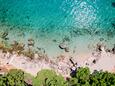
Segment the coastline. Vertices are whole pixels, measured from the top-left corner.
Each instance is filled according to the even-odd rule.
[[[75,53],[74,55],[70,55],[70,54],[66,52],[56,58],[49,58],[45,59],[47,58],[38,59],[39,55],[38,57],[36,54],[33,56],[37,58],[31,59],[29,58],[21,54],[22,55],[19,55],[15,52],[12,53],[12,54],[8,52],[7,53],[3,53],[1,49],[0,52],[0,67],[3,67],[9,70],[12,69],[20,69],[26,72],[32,74],[30,75],[36,76],[39,71],[43,69],[50,69],[56,71],[57,74],[60,74],[65,77],[69,77],[71,75],[69,75],[71,71],[70,68],[74,68],[72,63],[70,62],[70,58],[72,59],[74,63],[77,62],[77,67],[89,67],[89,68],[91,72],[91,73],[95,70],[99,71],[101,70],[111,72],[115,72],[115,54],[113,54],[110,52],[106,52],[104,48],[102,46],[102,50],[99,54],[99,52],[93,52],[89,54],[84,54],[83,57],[85,58],[77,57],[76,57]],[[96,62],[94,62],[92,61],[96,60]],[[71,58],[72,57],[74,58]]]
[[[74,63],[77,63],[77,67],[89,67],[91,72],[91,74],[94,70],[98,70],[98,71],[102,70],[112,72],[114,72],[115,68],[115,54],[110,54],[112,53],[107,51],[113,48],[114,42],[115,40],[115,36],[111,37],[111,34],[110,37],[105,33],[101,35],[86,35],[88,34],[80,35],[76,35],[76,36],[72,38],[67,36],[60,37],[58,38],[56,34],[52,34],[55,36],[53,37],[46,37],[46,39],[43,38],[39,39],[39,33],[37,39],[36,34],[38,33],[32,30],[29,32],[24,36],[24,32],[20,30],[16,32],[15,31],[15,35],[11,35],[14,33],[13,30],[9,30],[9,32],[5,31],[4,30],[5,26],[2,31],[0,33],[0,67],[5,68],[9,70],[13,68],[20,69],[21,69],[26,72],[32,74],[30,75],[36,76],[39,71],[43,69],[49,69],[53,70],[57,72],[57,74],[60,74],[65,77],[69,77],[70,76],[71,68],[74,68],[72,63],[70,61],[71,56]],[[103,49],[102,50],[101,52],[96,50],[97,49],[97,45],[101,45],[101,46]],[[94,64],[93,61],[96,60],[98,61]],[[23,34],[23,36],[19,36],[19,34]],[[105,45],[106,47],[103,48]],[[5,39],[9,38],[8,39],[8,40]],[[8,26],[6,29],[7,30]]]
[[[67,43],[67,47],[69,48],[69,52],[72,54],[74,53],[72,52],[77,52],[77,54],[81,54],[81,55],[85,53],[91,53],[93,50],[95,46],[98,42],[103,42],[107,47],[108,48],[112,48],[114,44],[115,40],[114,31],[113,29],[113,32],[109,31],[102,31],[100,30],[96,32],[92,32],[92,34],[89,33],[91,33],[89,30],[89,32],[85,29],[81,29],[77,31],[77,27],[75,33],[73,29],[73,31],[65,31],[67,32],[61,31],[57,32],[56,29],[54,33],[52,32],[49,33],[45,32],[40,32],[39,29],[28,27],[16,27],[4,25],[0,25],[0,30],[1,28],[0,35],[0,43],[3,42],[5,43],[5,46],[11,47],[9,46],[15,42],[15,41],[24,45],[25,45],[24,47],[27,51],[28,47],[28,43],[30,39],[33,40],[34,44],[34,46],[30,49],[36,51],[45,52],[48,56],[48,57],[53,58],[58,56],[63,53],[64,53],[64,50],[60,49],[59,46],[61,42],[62,44],[65,40]],[[25,29],[20,29],[23,28]],[[40,50],[41,48],[41,51]]]

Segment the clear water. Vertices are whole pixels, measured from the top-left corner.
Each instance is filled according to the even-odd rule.
[[[111,24],[115,24],[115,7],[112,6],[112,2],[115,2],[114,0],[66,0],[0,0],[0,31],[9,31],[9,36],[10,40],[8,41],[17,40],[26,43],[28,38],[33,38],[36,42],[36,46],[38,46],[46,48],[46,53],[49,49],[51,50],[50,55],[55,48],[57,51],[58,47],[57,46],[62,39],[66,37],[70,39],[71,46],[76,45],[77,47],[75,40],[79,39],[79,41],[83,43],[82,39],[80,38],[81,36],[90,35],[96,35],[106,37],[109,31],[112,36],[109,37],[114,37],[115,31],[115,26]],[[52,40],[56,40],[59,41],[55,44],[52,43]],[[86,39],[87,39],[88,42],[89,40],[87,37],[83,39]],[[90,40],[91,40],[95,38],[96,40],[95,36],[94,38],[90,38]],[[115,42],[115,40],[112,41]],[[53,48],[50,47],[53,46]]]

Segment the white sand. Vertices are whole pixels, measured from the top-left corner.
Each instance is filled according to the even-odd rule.
[[[36,76],[39,71],[43,69],[52,69],[56,71],[57,73],[61,73],[64,76],[69,76],[70,72],[70,69],[68,68],[72,67],[72,65],[69,61],[69,57],[76,57],[76,58],[73,58],[73,61],[78,63],[78,66],[84,66],[82,67],[88,66],[90,69],[92,73],[95,70],[102,70],[111,72],[115,72],[115,71],[113,71],[115,68],[115,55],[114,55],[110,53],[106,53],[104,49],[103,50],[100,54],[101,55],[95,56],[91,54],[84,55],[83,54],[84,58],[79,58],[81,57],[78,58],[77,59],[76,54],[71,55],[67,53],[65,53],[61,56],[66,57],[62,60],[63,59],[59,60],[60,59],[56,60],[51,60],[52,62],[53,63],[49,62],[48,62],[43,59],[44,60],[40,60],[34,59],[36,60],[30,60],[26,57],[22,55],[20,56],[19,56],[16,54],[10,55],[12,54],[7,53],[7,54],[2,53],[2,51],[0,51],[0,66],[10,65],[15,68],[20,69],[21,69],[26,72],[32,74],[30,75]],[[91,62],[95,59],[97,59],[97,60],[95,64]],[[95,54],[98,54],[98,52],[95,52]],[[85,64],[87,63],[88,65]],[[10,64],[7,64],[8,63]]]

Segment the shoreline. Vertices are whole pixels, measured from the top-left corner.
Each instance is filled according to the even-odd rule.
[[[52,58],[58,56],[65,51],[59,48],[60,43],[63,43],[65,41],[67,42],[67,46],[72,55],[75,51],[82,55],[82,53],[88,53],[92,51],[95,44],[96,44],[101,41],[100,40],[100,38],[102,42],[106,43],[106,45],[109,49],[110,48],[113,46],[115,40],[114,31],[112,32],[105,31],[101,31],[101,29],[94,34],[92,31],[92,34],[89,34],[87,30],[86,32],[86,29],[80,29],[80,32],[78,29],[78,34],[76,30],[74,33],[74,29],[71,33],[71,31],[65,32],[65,34],[64,35],[62,30],[62,32],[55,32],[51,34],[51,33],[44,32],[40,32],[38,29],[34,29],[27,27],[29,28],[23,29],[19,29],[23,27],[14,27],[8,26],[2,25],[4,26],[0,26],[1,31],[0,32],[0,42],[2,42],[3,41],[8,47],[16,41],[17,42],[23,44],[25,49],[27,50],[28,48],[28,43],[30,39],[33,40],[34,44],[34,47],[30,48],[35,51],[45,52],[48,56],[48,57]],[[40,48],[41,50],[41,51],[39,50]],[[88,30],[91,28],[87,29]],[[9,29],[10,28],[12,29]]]
[[[40,57],[36,55],[38,54],[33,55],[37,58],[31,59],[21,54],[22,55],[19,55],[15,52],[12,53],[12,54],[8,52],[7,53],[3,53],[1,49],[0,52],[0,67],[6,67],[8,70],[13,69],[20,69],[34,76],[36,76],[39,71],[43,69],[49,69],[53,70],[58,74],[60,74],[65,77],[70,77],[71,70],[69,69],[74,69],[73,65],[70,61],[70,57],[71,59],[75,64],[77,61],[77,67],[89,67],[89,68],[91,72],[91,73],[95,70],[99,71],[101,70],[111,72],[115,72],[115,54],[110,53],[112,52],[108,52],[103,48],[105,47],[101,47],[102,51],[99,53],[98,51],[87,54],[84,54],[83,57],[76,57],[76,54],[69,55],[71,54],[67,53],[66,52],[56,58],[42,58],[40,59],[36,57]],[[72,57],[74,58],[71,58]]]
[[[60,74],[64,76],[65,77],[69,77],[71,72],[71,69],[74,69],[80,67],[89,67],[91,72],[92,72],[95,70],[99,70],[99,71],[103,69],[105,72],[106,70],[111,72],[112,71],[115,69],[115,58],[114,60],[115,55],[110,52],[113,47],[114,40],[115,36],[111,39],[110,40],[105,37],[95,35],[94,34],[92,38],[91,35],[82,36],[82,35],[70,40],[67,36],[67,38],[61,38],[64,40],[59,41],[50,39],[46,42],[41,45],[40,46],[44,45],[44,47],[39,47],[36,42],[35,38],[27,38],[25,43],[17,41],[14,39],[10,42],[4,39],[7,39],[8,33],[6,32],[5,31],[2,35],[3,38],[0,39],[4,40],[0,42],[0,64],[1,62],[0,66],[5,66],[9,68],[10,69],[14,68],[21,69],[26,72],[32,74],[30,75],[36,76],[39,71],[43,69],[51,69],[55,71],[56,71],[57,74]],[[55,55],[56,56],[50,56],[49,53],[51,54],[51,53]],[[75,63],[77,63],[76,67],[73,67],[76,65],[72,64]],[[70,57],[73,62],[70,61]],[[6,44],[9,43],[9,46]],[[48,47],[45,47],[46,45]],[[113,63],[110,63],[111,61]],[[99,65],[102,64],[104,65]],[[108,62],[109,60],[110,62]],[[14,40],[16,41],[13,41]],[[115,49],[115,46],[114,47]],[[107,63],[104,63],[105,62]]]

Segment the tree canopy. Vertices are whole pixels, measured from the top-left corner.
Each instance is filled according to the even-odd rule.
[[[115,86],[115,74],[114,73],[110,73],[106,71],[105,72],[101,71],[93,71],[95,72],[91,74],[89,70],[89,68],[85,67],[87,68],[81,68],[83,67],[79,68],[80,69],[76,70],[76,74],[73,76],[71,78],[68,82],[69,82],[69,86]]]
[[[9,73],[3,76],[0,76],[0,86],[25,86],[24,79],[24,72],[20,70],[14,69],[13,69],[8,72]]]
[[[91,74],[89,70],[89,68],[85,67],[87,68],[80,67],[82,68],[78,68],[75,72],[74,75],[72,75],[69,79],[65,80],[64,79],[61,75],[58,74],[58,75],[52,70],[42,70],[39,72],[38,72],[37,76],[33,78],[32,86],[115,86],[115,75],[114,73],[110,73],[106,71],[105,72],[101,71],[95,71]],[[10,72],[5,75],[0,75],[0,86],[30,86],[27,84],[25,84],[24,79],[25,79],[24,74],[24,72],[20,70],[14,69],[10,71],[8,71]]]
[[[50,70],[43,70],[39,72],[38,73],[34,80],[33,81],[33,86],[67,86],[64,79],[61,75],[57,75],[54,71]]]

